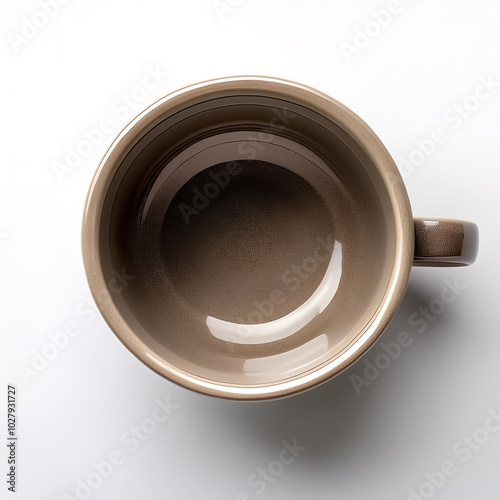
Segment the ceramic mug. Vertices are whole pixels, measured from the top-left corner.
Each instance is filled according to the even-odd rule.
[[[277,398],[307,389],[334,376],[357,360],[383,332],[403,299],[412,265],[439,266],[465,266],[476,260],[479,233],[473,223],[449,219],[414,219],[403,181],[392,158],[372,130],[350,110],[327,95],[301,84],[265,77],[233,77],[196,84],[163,97],[136,117],[118,136],[101,161],[90,188],[85,209],[82,233],[83,258],[91,292],[105,320],[124,345],[150,368],[175,383],[209,395],[246,400]]]

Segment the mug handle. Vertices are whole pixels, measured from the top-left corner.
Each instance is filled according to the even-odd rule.
[[[439,218],[414,218],[415,236],[415,249],[413,266],[425,266],[448,267],[467,266],[475,262],[478,252],[478,228],[476,224],[467,221]]]

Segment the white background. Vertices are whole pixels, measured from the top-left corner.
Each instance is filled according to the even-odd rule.
[[[25,17],[32,21],[40,9],[37,1],[0,0],[1,107],[0,220],[0,325],[1,329],[0,444],[1,497],[28,500],[83,498],[76,481],[88,479],[95,466],[117,450],[123,461],[90,495],[91,499],[237,499],[305,499],[405,499],[448,459],[456,465],[456,472],[434,491],[423,485],[422,494],[444,500],[500,500],[500,432],[481,432],[490,410],[500,410],[499,250],[500,86],[493,87],[481,102],[472,98],[484,78],[500,82],[500,1],[402,1],[385,26],[375,25],[372,12],[394,5],[385,1],[286,1],[242,0],[215,4],[210,0],[189,1],[117,0],[70,0],[41,28],[24,29],[32,38],[21,39]],[[402,308],[378,344],[357,364],[319,388],[285,400],[248,404],[204,397],[172,384],[146,368],[125,349],[97,314],[89,313],[89,294],[80,254],[80,227],[85,195],[101,156],[121,128],[142,108],[179,87],[207,79],[238,74],[269,75],[299,81],[331,95],[358,113],[378,134],[402,170],[411,153],[439,127],[447,138],[405,176],[415,216],[450,217],[472,220],[480,226],[481,247],[477,264],[467,269],[414,269]],[[18,385],[18,480],[16,496],[6,490],[6,384]],[[353,375],[364,377],[364,368],[402,331],[410,332],[413,343],[358,395],[353,387]],[[123,435],[152,415],[158,397],[179,406],[133,453],[122,441]],[[53,167],[106,117],[113,128],[78,165],[58,178]],[[263,492],[247,480],[280,456],[284,439],[306,448],[294,462],[283,467]],[[439,297],[447,279],[467,288],[432,321],[411,325],[408,318]],[[50,337],[75,324],[80,331],[45,365],[27,375],[37,352],[50,352]],[[138,89],[149,68],[160,69],[157,87],[142,94]],[[469,456],[458,442],[473,434],[487,441]],[[142,99],[125,106],[119,101],[132,91]],[[468,105],[467,117],[459,118],[454,106]],[[370,21],[368,43],[359,33]],[[356,41],[358,48],[349,58],[345,51]]]

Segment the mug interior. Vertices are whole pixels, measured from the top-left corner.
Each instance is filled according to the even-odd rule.
[[[314,372],[341,356],[365,333],[384,306],[396,256],[396,220],[387,187],[367,150],[331,117],[284,95],[263,92],[208,95],[157,119],[117,162],[103,198],[99,222],[99,261],[115,308],[156,360],[195,381],[188,386],[197,389],[196,380],[228,388],[272,387]]]

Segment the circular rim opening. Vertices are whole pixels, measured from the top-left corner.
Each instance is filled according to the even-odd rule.
[[[91,184],[86,202],[82,230],[82,248],[84,263],[91,291],[98,307],[107,323],[124,345],[138,358],[157,373],[174,382],[201,393],[233,399],[249,400],[274,398],[292,394],[313,387],[339,373],[365,352],[384,330],[398,307],[406,288],[413,257],[413,219],[407,193],[398,170],[388,152],[374,133],[357,115],[333,99],[313,89],[291,82],[265,77],[232,77],[200,83],[180,90],[161,99],[142,112],[120,133],[106,153],[99,166]],[[201,102],[209,98],[240,94],[273,96],[299,103],[316,111],[335,123],[357,142],[376,167],[387,191],[395,217],[395,257],[388,286],[381,305],[369,327],[349,348],[328,362],[293,379],[267,385],[251,386],[240,386],[211,381],[184,371],[162,359],[134,333],[133,329],[120,313],[114,303],[105,281],[101,265],[99,238],[101,213],[108,188],[115,173],[128,152],[144,135],[167,117],[193,103]]]

